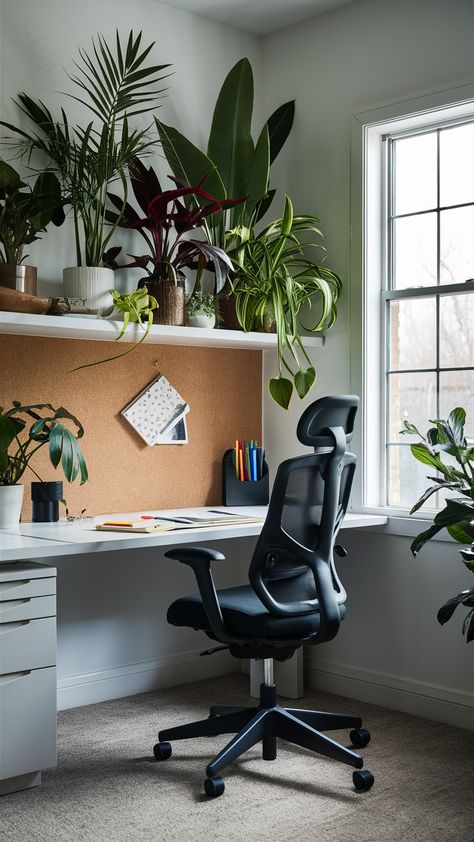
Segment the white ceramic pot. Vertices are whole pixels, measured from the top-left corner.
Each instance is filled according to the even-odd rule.
[[[68,267],[63,270],[63,278],[64,296],[68,298],[78,298],[85,299],[87,307],[98,311],[98,315],[104,316],[108,314],[113,306],[113,302],[110,292],[114,287],[114,271],[104,267]]]
[[[24,485],[16,485],[6,486],[0,485],[0,528],[4,528],[18,526],[20,518],[23,500],[24,490]]]
[[[201,313],[199,313],[192,316],[187,316],[186,322],[188,326],[193,327],[206,328],[211,329],[215,327],[216,318],[215,315],[211,316]]]

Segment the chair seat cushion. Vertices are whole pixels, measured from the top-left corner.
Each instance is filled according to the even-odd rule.
[[[250,585],[219,590],[217,593],[225,624],[229,632],[238,636],[285,640],[305,638],[317,633],[320,625],[319,611],[308,614],[299,614],[284,618],[273,615],[268,611]],[[168,609],[167,618],[169,623],[176,626],[186,626],[199,630],[209,631],[209,625],[200,594],[194,594],[177,599]],[[346,615],[345,605],[340,604],[339,609],[341,620]]]

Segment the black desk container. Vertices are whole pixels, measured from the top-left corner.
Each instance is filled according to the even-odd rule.
[[[224,453],[222,468],[222,501],[224,506],[266,505],[269,501],[269,481],[268,466],[266,462],[263,463],[263,474],[260,480],[250,481],[241,481],[236,477],[235,462],[235,449],[229,449]]]
[[[33,522],[57,522],[59,519],[59,503],[63,498],[63,481],[52,481],[50,482],[31,482],[31,488],[32,510],[32,518]]]

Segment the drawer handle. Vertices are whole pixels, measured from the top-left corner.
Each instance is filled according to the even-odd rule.
[[[2,583],[0,586],[0,594],[12,588],[15,588],[19,586],[23,586],[27,585],[31,583],[31,579],[20,579],[18,580],[12,580],[8,582]]]
[[[10,673],[0,677],[0,686],[7,684],[31,674],[31,670],[26,671]]]
[[[5,623],[0,624],[0,635],[14,630],[18,628],[29,624],[32,620],[23,620],[21,621],[17,621]]]
[[[0,607],[0,613],[5,611],[5,612],[11,609],[31,602],[31,598],[23,598],[25,599],[9,600],[4,602]]]

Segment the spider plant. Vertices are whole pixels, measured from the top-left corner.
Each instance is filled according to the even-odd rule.
[[[264,325],[267,318],[274,319],[278,345],[279,376],[268,381],[271,397],[283,408],[288,409],[294,388],[301,399],[306,395],[315,382],[316,373],[300,335],[300,326],[312,332],[329,329],[335,322],[337,315],[337,302],[341,289],[341,281],[336,273],[306,257],[304,251],[309,246],[302,241],[301,236],[306,233],[322,237],[317,218],[309,215],[294,216],[292,201],[286,195],[283,215],[268,225],[257,235],[250,231],[236,229],[234,233],[236,245],[233,258],[236,275],[233,285],[236,301],[237,316],[244,330],[249,331]],[[311,307],[318,301],[319,311],[313,325],[308,327],[301,323],[301,311],[304,303]],[[323,249],[322,244],[308,244]],[[283,374],[290,374],[290,379]]]
[[[110,290],[114,306],[114,310],[109,318],[113,319],[117,312],[123,313],[123,326],[116,340],[121,339],[130,323],[138,324],[145,330],[142,336],[132,347],[121,353],[108,358],[91,363],[81,365],[72,369],[70,373],[83,369],[118,359],[132,352],[145,340],[153,323],[153,312],[158,306],[156,299],[148,293],[147,287],[141,287],[128,294],[122,294],[116,290]],[[118,254],[120,248],[109,250]],[[146,325],[142,322],[146,318]]]
[[[152,65],[146,63],[154,42],[141,50],[142,32],[136,35],[131,31],[125,44],[116,31],[115,45],[111,48],[101,34],[92,40],[92,52],[79,47],[79,60],[74,62],[75,72],[66,74],[77,92],[66,95],[87,107],[92,117],[85,128],[72,124],[63,107],[58,119],[41,100],[34,100],[23,91],[15,102],[34,127],[28,131],[4,122],[0,123],[18,137],[7,142],[30,164],[33,153],[39,153],[49,170],[57,175],[61,183],[64,203],[72,206],[74,224],[77,266],[100,266],[103,253],[114,232],[105,222],[106,195],[112,183],[118,180],[122,183],[125,197],[127,192],[126,166],[133,157],[147,150],[152,143],[148,127],[143,129],[131,128],[129,121],[131,117],[149,112],[155,108],[163,89],[158,87],[164,77],[162,73],[169,65]]]

